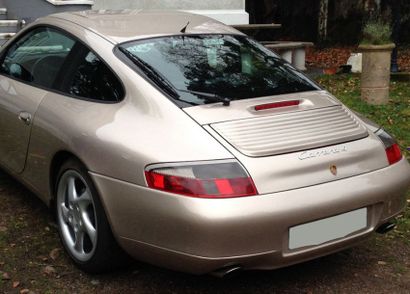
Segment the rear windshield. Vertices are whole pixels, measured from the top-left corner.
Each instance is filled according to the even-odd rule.
[[[120,50],[152,80],[164,89],[168,91],[174,99],[183,102],[181,106],[199,105],[216,102],[215,99],[210,99],[208,94],[215,96],[228,98],[233,101],[281,94],[310,91],[319,89],[314,83],[281,59],[274,53],[255,41],[244,36],[224,35],[181,35],[144,40],[127,43],[120,46]]]

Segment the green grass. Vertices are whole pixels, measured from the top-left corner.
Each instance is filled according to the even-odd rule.
[[[381,126],[396,138],[405,156],[410,160],[410,153],[407,149],[410,148],[410,83],[405,81],[401,82],[391,82],[390,97],[390,101],[388,105],[377,106],[368,104],[360,99],[360,77],[356,75],[335,75],[333,76],[321,76],[316,81],[320,84],[350,108],[361,113]],[[396,236],[401,238],[410,245],[410,208],[408,208],[401,218],[397,219],[397,225]],[[410,199],[410,190],[408,193],[408,199]]]

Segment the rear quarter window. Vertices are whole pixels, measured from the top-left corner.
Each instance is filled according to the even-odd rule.
[[[71,81],[69,81],[66,91],[71,95],[84,98],[102,101],[111,102],[119,101],[123,98],[124,92],[121,83],[117,77],[99,57],[90,50],[80,50],[84,52],[77,62],[73,74]]]

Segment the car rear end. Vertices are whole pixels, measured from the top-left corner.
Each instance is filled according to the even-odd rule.
[[[406,204],[406,194],[410,181],[410,168],[406,159],[397,152],[394,141],[386,139],[387,134],[380,129],[369,129],[361,119],[324,91],[318,91],[282,96],[232,102],[230,108],[217,104],[200,106],[183,109],[188,115],[202,125],[204,129],[234,155],[234,159],[199,162],[186,162],[153,164],[146,167],[147,187],[123,183],[96,176],[96,184],[107,196],[122,191],[122,201],[107,200],[106,207],[114,207],[109,215],[117,216],[115,225],[121,245],[136,258],[173,269],[199,274],[237,269],[274,269],[332,253],[354,245],[402,212]],[[298,105],[277,107],[256,111],[256,106],[295,100],[301,101]],[[231,114],[240,119],[231,119]]]
[[[232,36],[191,36],[187,35],[125,44],[122,51],[138,67],[137,71],[162,92],[164,99],[170,99],[190,118],[192,123],[201,126],[209,140],[219,142],[233,157],[225,160],[179,161],[149,162],[144,169],[146,180],[141,186],[93,175],[95,181],[103,195],[113,195],[121,191],[121,201],[109,197],[104,200],[120,243],[129,253],[141,260],[174,269],[198,274],[236,269],[274,269],[332,253],[354,245],[400,214],[406,206],[406,193],[410,184],[410,167],[393,138],[380,128],[370,125],[293,68],[251,41]],[[192,50],[196,57],[190,60],[188,55]],[[167,55],[157,53],[167,48]],[[164,147],[169,138],[163,138]],[[238,57],[239,63],[231,62]]]

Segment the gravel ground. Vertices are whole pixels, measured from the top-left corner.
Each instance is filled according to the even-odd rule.
[[[7,293],[336,293],[410,293],[410,260],[409,231],[399,231],[382,236],[376,235],[354,248],[323,258],[287,268],[273,271],[249,271],[228,279],[219,279],[207,276],[193,276],[161,269],[146,264],[136,263],[129,268],[106,275],[91,276],[83,273],[76,269],[61,250],[56,231],[51,214],[44,204],[22,186],[0,170],[0,292]]]

